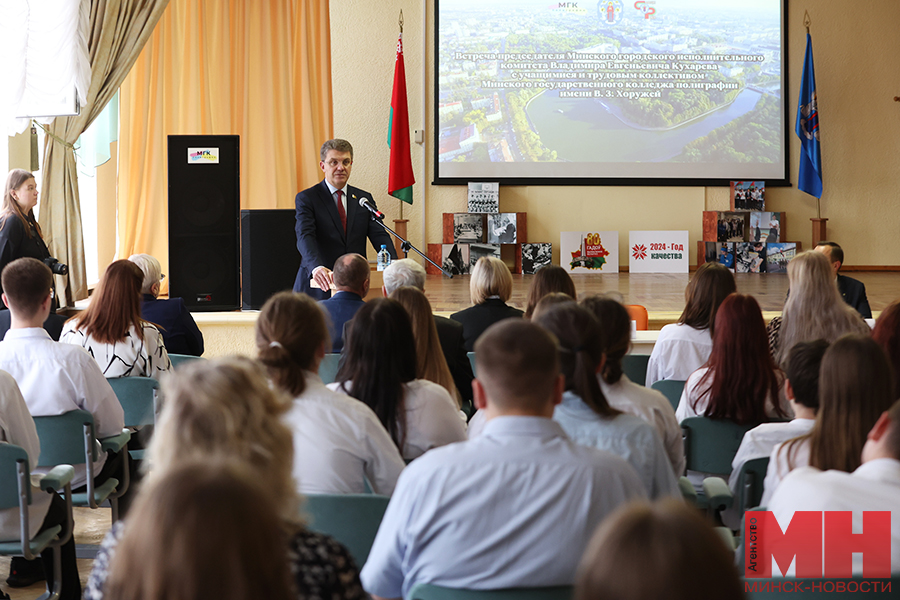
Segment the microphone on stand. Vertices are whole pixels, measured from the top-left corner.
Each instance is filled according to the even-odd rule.
[[[364,208],[368,210],[375,218],[380,220],[384,219],[385,215],[380,211],[371,203],[369,199],[365,197],[361,197],[359,200],[359,205]]]

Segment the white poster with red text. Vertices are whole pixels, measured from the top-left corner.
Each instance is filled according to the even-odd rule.
[[[688,231],[629,231],[629,273],[687,273],[689,268]]]

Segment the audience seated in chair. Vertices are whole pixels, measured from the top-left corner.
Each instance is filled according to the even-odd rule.
[[[343,333],[345,324],[350,321],[359,309],[365,304],[364,299],[369,290],[370,280],[370,269],[368,261],[362,255],[350,253],[339,257],[335,262],[333,273],[334,289],[331,298],[319,301],[330,317],[330,324],[329,328],[332,344],[329,352],[340,353],[344,344]]]
[[[544,308],[542,300],[532,321],[555,336],[559,344],[559,360],[561,371],[565,378],[565,390],[561,403],[554,410],[553,418],[574,442],[611,452],[627,460],[638,474],[651,499],[667,496],[680,496],[675,474],[655,428],[634,415],[626,414],[609,405],[597,379],[598,373],[602,371],[607,341],[601,328],[594,315],[570,299],[567,303]]]
[[[562,267],[550,264],[541,268],[535,273],[529,290],[524,318],[531,319],[538,304],[546,295],[553,293],[563,293],[575,300],[577,296],[574,283],[571,277]]]
[[[712,342],[715,331],[716,315],[720,305],[729,294],[736,292],[734,277],[727,268],[717,263],[704,263],[697,270],[685,289],[685,307],[677,323],[670,324],[663,327],[654,346],[649,360],[645,385],[649,387],[658,380],[687,380],[688,376],[706,363],[712,350]]]
[[[266,482],[239,462],[224,463],[196,460],[177,467],[154,480],[153,484],[142,492],[122,536],[111,564],[105,595],[111,598],[126,598],[146,600],[168,598],[208,598],[242,600],[253,598],[288,598],[294,595],[294,589],[278,504]]]
[[[828,258],[833,270],[837,286],[843,300],[852,307],[865,319],[872,319],[872,314],[866,294],[865,285],[857,280],[843,275],[839,272],[844,260],[844,252],[839,244],[829,241],[820,241],[813,250],[823,254]]]
[[[894,378],[894,398],[900,398],[900,300],[893,302],[881,312],[872,331],[872,337],[882,348],[885,352],[892,367]]]
[[[158,326],[168,353],[195,356],[201,356],[204,351],[203,335],[186,306],[182,298],[159,299],[162,277],[160,262],[154,257],[147,254],[134,254],[127,259],[135,264],[143,271],[141,314],[143,319]]]
[[[467,352],[473,351],[475,343],[482,333],[491,325],[506,318],[521,318],[524,312],[507,304],[512,294],[512,279],[509,269],[503,261],[495,257],[480,257],[471,272],[469,288],[471,301],[473,306],[452,314],[450,318],[462,324],[465,348]]]
[[[867,435],[881,414],[890,407],[893,401],[893,375],[884,351],[868,336],[847,334],[828,347],[823,357],[819,378],[819,407],[813,427],[809,432],[775,446],[771,454],[764,485],[765,489],[761,505],[766,506],[780,483],[789,471],[799,467],[812,466],[821,470],[836,469],[850,473],[860,465],[860,457]]]
[[[464,404],[471,403],[473,397],[471,384],[473,377],[472,368],[467,356],[467,352],[464,341],[464,329],[461,324],[449,318],[434,314],[434,318],[442,351],[455,383]],[[422,265],[411,259],[393,260],[384,271],[382,292],[385,297],[389,297],[394,290],[405,286],[414,287],[424,292],[426,273]]]
[[[289,399],[271,387],[261,367],[249,359],[235,357],[203,361],[194,361],[181,367],[163,381],[163,395],[166,399],[147,454],[153,467],[146,477],[146,487],[151,490],[158,481],[187,463],[194,461],[236,461],[252,471],[253,477],[269,490],[274,502],[273,513],[280,518],[282,543],[287,545],[296,597],[302,599],[313,597],[365,599],[355,564],[347,549],[329,537],[306,529],[300,519],[300,502],[292,476],[293,450],[291,432],[283,421],[284,413],[290,409]],[[85,592],[86,600],[99,600],[104,597],[119,598],[106,593],[111,566],[115,568],[119,544],[130,527],[129,518],[114,525],[105,538],[95,561]],[[149,525],[168,537],[174,534],[159,523]],[[206,532],[213,544],[221,533]],[[195,501],[197,510],[202,510],[207,503]],[[215,562],[221,570],[223,562],[217,557]],[[260,597],[255,590],[250,590],[251,597]],[[139,525],[137,531],[143,531],[147,525]]]
[[[333,390],[343,392],[363,402],[373,410],[406,460],[413,460],[433,448],[466,439],[465,421],[456,402],[444,388],[433,382],[417,378],[417,362],[415,341],[409,316],[399,303],[386,297],[369,301],[357,314],[350,325],[344,362],[338,372],[336,382],[327,386]]]
[[[740,600],[744,598],[741,582],[730,551],[710,525],[682,502],[675,500],[666,500],[653,504],[633,503],[612,515],[598,528],[580,564],[574,600],[614,599],[619,600]]]
[[[603,337],[606,341],[604,366],[597,376],[601,390],[610,407],[641,418],[655,428],[663,444],[674,472],[678,476],[684,473],[685,461],[682,432],[670,402],[661,392],[642,386],[642,382],[632,382],[623,371],[622,362],[631,345],[631,325],[629,313],[622,304],[612,298],[594,295],[581,298],[579,304],[591,312],[599,322]]]
[[[161,333],[156,326],[141,318],[141,288],[144,274],[136,264],[128,260],[118,260],[109,265],[92,297],[88,308],[68,321],[64,328],[59,342],[83,347],[89,352],[107,378],[134,376],[158,378],[172,368]]]
[[[264,305],[256,323],[256,337],[259,361],[264,365],[273,384],[293,398],[290,409],[283,419],[292,432],[294,441],[293,475],[301,494],[343,494],[364,492],[366,480],[376,494],[390,495],[405,464],[398,449],[372,409],[354,398],[328,389],[318,375],[319,367],[329,343],[325,317],[320,306],[308,295],[283,292],[272,296]]]
[[[478,378],[473,383],[477,407],[487,412],[489,421],[481,438],[430,451],[409,465],[401,477],[362,572],[363,587],[377,598],[403,598],[416,583],[431,583],[452,588],[483,589],[568,585],[574,584],[576,565],[594,528],[609,512],[629,501],[647,496],[634,470],[624,460],[609,453],[573,443],[550,417],[563,394],[564,378],[560,376],[556,343],[546,331],[524,320],[507,319],[490,327],[476,344]]]
[[[889,570],[877,572],[871,566],[875,559],[870,550],[863,554],[856,548],[844,550],[848,562],[852,559],[853,576],[863,576],[863,560],[866,565],[865,577],[886,577],[900,573],[900,401],[895,401],[890,409],[880,415],[868,434],[860,455],[860,464],[851,473],[840,469],[824,470],[813,467],[796,468],[782,481],[767,506],[781,524],[790,523],[796,511],[852,511],[854,522],[863,523],[863,511],[890,511],[890,531],[870,531],[868,520],[863,531],[869,541],[879,533],[890,538],[891,565]]]
[[[786,362],[788,353],[796,343],[821,339],[831,344],[845,333],[868,334],[872,332],[858,312],[844,302],[838,290],[831,264],[824,254],[812,250],[799,254],[789,262],[787,270],[790,289],[781,317],[774,317],[767,326],[770,350],[778,365]]]

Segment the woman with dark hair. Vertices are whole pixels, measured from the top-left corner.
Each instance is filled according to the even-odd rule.
[[[118,260],[109,265],[92,297],[88,308],[68,321],[64,326],[60,342],[83,346],[96,361],[106,378],[137,376],[158,378],[172,367],[159,328],[141,318],[141,309],[143,273],[137,265],[128,260]]]
[[[717,263],[704,263],[697,270],[685,290],[686,305],[677,323],[667,325],[662,328],[649,360],[645,384],[648,388],[658,380],[684,380],[707,361],[712,350],[712,340],[715,328],[717,310],[725,298],[736,291],[734,277],[728,269]]]
[[[330,343],[325,314],[320,305],[307,295],[282,292],[272,296],[264,305],[256,322],[256,341],[259,361],[265,368],[274,386],[292,397],[291,409],[283,419],[292,431],[294,442],[293,476],[300,494],[333,494],[364,493],[366,480],[376,494],[391,495],[401,472],[405,465],[396,446],[376,415],[368,406],[349,396],[328,389],[318,375],[319,366]]]
[[[872,331],[872,338],[885,352],[893,369],[895,387],[893,397],[900,398],[900,299],[889,305],[879,316]]]
[[[581,298],[579,304],[593,314],[598,321],[606,342],[604,366],[597,376],[603,394],[611,407],[636,416],[654,426],[665,448],[674,472],[679,475],[684,472],[685,464],[683,435],[671,404],[662,393],[631,381],[623,371],[622,362],[631,345],[631,318],[624,306],[614,299],[594,295]]]
[[[367,302],[356,314],[351,324],[345,346],[345,361],[338,372],[336,382],[327,387],[345,393],[361,401],[373,410],[406,460],[413,460],[430,449],[466,439],[465,426],[455,401],[444,388],[433,382],[417,378],[417,362],[415,341],[410,318],[402,305],[394,300],[382,298]]]
[[[783,374],[775,365],[768,351],[768,341],[760,307],[751,295],[732,294],[724,300],[718,310],[712,352],[706,364],[688,377],[676,414],[679,422],[689,417],[700,416],[731,421],[741,425],[757,425],[773,418],[784,418],[790,414],[782,394]]]
[[[597,373],[602,369],[606,340],[600,325],[591,313],[573,302],[552,305],[540,311],[533,321],[556,337],[559,343],[560,370],[565,377],[565,390],[561,404],[557,405],[553,417],[572,440],[579,444],[609,451],[620,456],[629,462],[638,474],[651,498],[679,495],[677,481],[661,441],[654,428],[639,418],[622,412],[609,405],[597,379]]]
[[[765,480],[761,505],[765,506],[780,482],[790,471],[798,467],[811,466],[821,470],[835,469],[852,473],[861,463],[861,456],[868,434],[882,413],[889,410],[894,400],[894,376],[888,359],[881,347],[870,336],[849,334],[840,338],[828,348],[822,360],[819,379],[819,407],[812,430],[808,433],[777,445],[772,452]]]
[[[24,257],[29,257],[44,261],[51,256],[42,236],[41,228],[35,219],[33,209],[38,204],[38,189],[33,174],[22,169],[13,169],[8,173],[0,213],[0,271],[13,260]]]
[[[531,318],[538,303],[543,297],[551,293],[560,292],[570,296],[573,300],[577,299],[574,282],[570,276],[562,267],[555,265],[547,265],[538,270],[535,275],[529,290],[524,318],[529,319]]]

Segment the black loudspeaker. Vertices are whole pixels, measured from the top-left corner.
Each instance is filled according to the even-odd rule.
[[[240,308],[239,241],[240,179],[239,135],[169,135],[168,140],[168,188],[169,296],[183,298],[188,308],[197,311],[230,311]]]
[[[260,309],[269,297],[278,292],[292,289],[300,265],[301,259],[296,247],[295,222],[295,211],[291,209],[274,209],[270,210],[240,210],[241,232],[241,264],[243,309]]]

